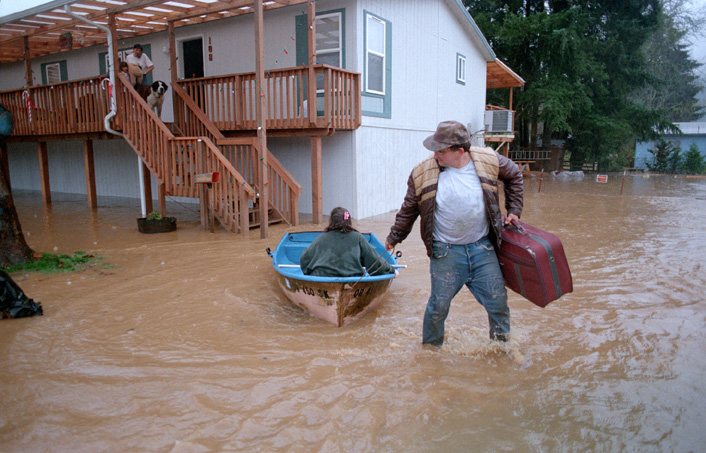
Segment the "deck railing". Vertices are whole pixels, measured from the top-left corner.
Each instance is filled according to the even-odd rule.
[[[327,65],[315,65],[314,69],[317,80],[317,115],[311,122],[308,117],[307,98],[308,68],[304,66],[293,68],[270,70],[265,73],[266,121],[266,129],[294,129],[317,128],[354,129],[361,125],[360,74]],[[194,102],[220,130],[253,130],[257,129],[256,107],[260,94],[256,87],[255,72],[180,80],[178,83]]]
[[[226,138],[198,106],[195,100],[191,99],[181,87],[177,85],[174,89],[175,127],[186,135],[197,136],[207,136],[211,140],[239,174],[253,187],[261,187],[257,166],[259,162],[257,144],[257,140],[253,138]],[[286,171],[279,161],[268,151],[268,199],[270,207],[274,208],[285,221],[292,225],[298,225],[298,200],[302,189],[290,173]]]
[[[14,136],[29,135],[46,135],[83,133],[104,131],[103,120],[108,111],[108,91],[107,83],[102,83],[103,77],[93,77],[49,85],[28,87],[23,89],[0,92],[0,103],[12,113],[14,122]]]
[[[215,216],[226,229],[232,232],[246,233],[249,229],[249,200],[256,200],[256,193],[208,137],[177,137],[172,140],[172,154],[180,170],[171,174],[176,175],[184,175],[181,181],[174,181],[175,185],[184,186],[188,193],[198,196],[200,188],[194,183],[195,175],[214,172],[219,172],[219,181],[207,189],[212,192],[209,197],[209,210],[213,211]]]
[[[547,150],[511,150],[507,156],[514,161],[526,161],[533,160],[531,161],[542,160],[551,160],[551,151]]]

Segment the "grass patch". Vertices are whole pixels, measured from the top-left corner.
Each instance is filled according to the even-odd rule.
[[[28,262],[15,265],[4,269],[7,273],[26,272],[54,273],[65,272],[71,272],[84,269],[90,265],[97,261],[102,260],[102,256],[98,256],[82,251],[76,251],[73,255],[42,253],[36,253],[33,260]]]

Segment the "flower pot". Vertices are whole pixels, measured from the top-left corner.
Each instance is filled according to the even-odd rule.
[[[141,218],[137,218],[138,231],[142,233],[149,234],[176,231],[176,217],[163,217],[159,219]]]

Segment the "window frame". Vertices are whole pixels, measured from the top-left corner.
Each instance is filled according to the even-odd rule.
[[[67,60],[59,60],[43,63],[41,65],[41,69],[42,85],[49,85],[64,82],[68,80],[67,65]],[[58,82],[54,81],[50,82],[48,76],[47,71],[49,67],[53,67],[54,65],[58,65],[59,75],[60,80]]]
[[[465,85],[466,83],[466,61],[467,61],[465,56],[457,52],[456,57],[456,81],[458,84]]]
[[[388,20],[364,9],[363,14],[363,78],[361,92],[363,107],[361,113],[364,115],[385,118],[391,118],[392,68],[392,23]],[[368,89],[369,83],[368,58],[368,18],[376,20],[384,25],[384,46],[385,50],[383,68],[383,92]],[[380,110],[367,110],[365,107],[366,100],[382,103]]]
[[[376,94],[381,96],[385,96],[387,87],[386,82],[385,71],[387,59],[387,55],[371,49],[368,44],[369,40],[368,32],[370,29],[368,26],[370,19],[382,25],[383,34],[382,38],[384,47],[386,53],[387,28],[386,24],[384,20],[370,13],[366,13],[365,16],[364,61],[364,77],[365,81],[364,88],[367,93]],[[370,88],[371,77],[370,76],[370,69],[368,63],[370,54],[382,58],[382,72],[381,76],[382,82],[382,90],[380,91]]]

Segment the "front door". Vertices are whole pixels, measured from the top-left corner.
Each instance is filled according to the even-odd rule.
[[[197,38],[182,42],[182,52],[184,76],[185,79],[204,77],[204,66],[203,43],[203,38]]]

